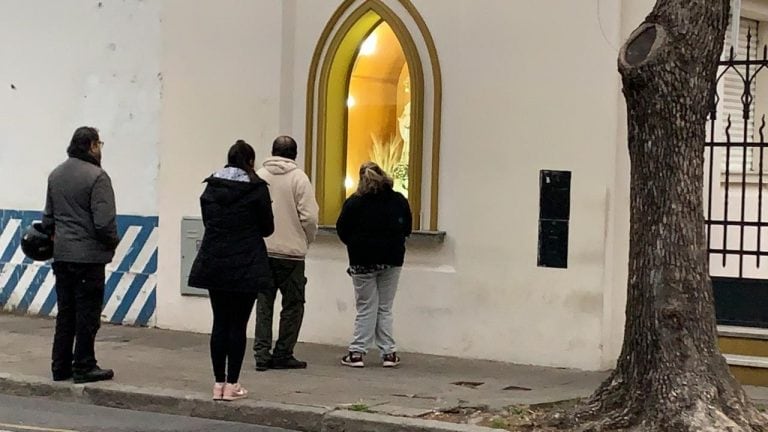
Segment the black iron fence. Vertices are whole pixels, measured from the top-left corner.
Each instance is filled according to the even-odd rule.
[[[764,112],[768,110],[768,46],[764,46],[761,54],[755,48],[751,31],[746,38],[746,46],[731,49],[719,63],[717,86],[709,110],[705,148],[705,217],[708,249],[719,323],[768,327],[768,214],[764,205],[768,175],[765,171],[768,166],[766,146],[766,121]]]

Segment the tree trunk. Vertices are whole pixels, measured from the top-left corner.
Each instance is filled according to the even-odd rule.
[[[616,369],[586,403],[561,419],[561,426],[574,426],[587,431],[620,430],[645,431],[766,431],[765,421],[730,373],[717,345],[713,294],[709,277],[703,213],[703,170],[706,115],[716,80],[717,63],[722,50],[728,14],[728,0],[658,0],[654,10],[629,38],[619,54],[619,70],[622,76],[628,114],[628,138],[631,163],[631,207],[629,273],[624,343]]]

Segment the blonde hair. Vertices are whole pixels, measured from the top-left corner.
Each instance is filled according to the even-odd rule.
[[[393,179],[378,165],[373,162],[367,162],[362,164],[359,173],[360,178],[356,193],[358,195],[364,195],[373,193],[377,193],[383,190],[392,188],[394,183]]]

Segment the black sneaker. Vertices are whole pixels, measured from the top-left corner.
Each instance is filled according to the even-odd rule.
[[[258,361],[257,359],[256,366],[256,370],[259,371],[266,371],[271,368],[272,368],[273,364],[272,360],[270,358],[269,360],[263,361]]]
[[[299,360],[292,356],[287,358],[273,358],[271,364],[271,369],[305,369],[307,366],[307,362]]]
[[[400,359],[396,353],[392,353],[388,354],[383,355],[383,367],[388,368],[392,368],[397,367],[400,363]]]
[[[347,355],[342,358],[341,363],[346,366],[357,368],[364,368],[363,354],[359,352],[352,352],[350,351]]]
[[[75,371],[73,374],[74,383],[78,384],[101,381],[109,380],[113,379],[114,375],[113,370],[109,369],[102,369],[97,366],[89,371],[85,372],[79,372]]]

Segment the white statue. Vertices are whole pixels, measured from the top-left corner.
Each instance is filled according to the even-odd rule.
[[[403,150],[402,157],[400,162],[407,166],[409,162],[410,133],[411,104],[409,100],[405,105],[401,114],[398,119],[398,125],[400,134],[403,141]]]
[[[407,197],[408,185],[408,175],[410,148],[410,128],[411,106],[410,101],[405,104],[401,114],[398,118],[398,129],[403,142],[400,160],[393,173],[395,182],[394,189],[402,193]]]

